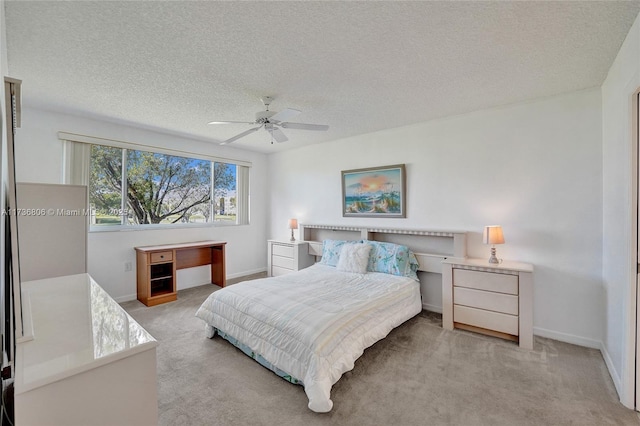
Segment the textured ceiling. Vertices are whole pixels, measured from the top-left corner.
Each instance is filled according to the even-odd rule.
[[[244,124],[206,125],[211,120],[252,120],[263,107],[260,96],[273,95],[272,112],[289,107],[303,111],[293,121],[330,125],[327,133],[285,129],[289,142],[271,145],[268,132],[260,131],[233,143],[235,147],[264,152],[274,152],[475,110],[563,93],[600,85],[640,9],[640,1],[492,2],[287,2],[79,1],[5,1],[9,75],[23,80],[23,104],[105,118],[219,142],[249,128]]]

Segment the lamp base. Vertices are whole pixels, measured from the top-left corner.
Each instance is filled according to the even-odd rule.
[[[491,255],[488,261],[489,263],[494,264],[499,264],[500,262],[500,261],[496,256],[496,251],[495,247],[492,247],[491,250]]]
[[[292,230],[291,228],[291,236],[290,241],[293,242],[295,241],[294,232],[293,228]]]

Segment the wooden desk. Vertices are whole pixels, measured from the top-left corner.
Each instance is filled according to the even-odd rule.
[[[146,305],[151,306],[177,300],[176,277],[176,270],[206,265],[211,265],[211,283],[224,287],[226,283],[225,258],[225,248],[226,242],[216,241],[202,241],[198,242],[151,246],[135,247],[137,254],[137,299]]]

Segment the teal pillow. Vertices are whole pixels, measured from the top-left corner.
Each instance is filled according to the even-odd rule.
[[[419,266],[418,262],[414,254],[407,246],[391,243],[365,240],[364,242],[372,245],[367,270],[373,272],[380,272],[400,276],[406,276],[418,281],[417,271]]]

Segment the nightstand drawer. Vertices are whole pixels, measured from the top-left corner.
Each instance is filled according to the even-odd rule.
[[[151,263],[157,263],[168,262],[173,260],[172,253],[173,255],[172,251],[166,251],[162,252],[158,252],[152,253],[150,255],[150,259]]]
[[[513,315],[518,315],[518,297],[514,295],[477,290],[461,287],[453,287],[455,304],[460,305],[488,310]]]
[[[518,293],[518,277],[514,275],[478,271],[462,269],[453,269],[453,285],[456,286],[496,292],[517,295]]]
[[[272,266],[271,271],[271,276],[274,277],[287,274],[293,272],[291,269],[283,268],[276,266]]]
[[[277,244],[273,244],[272,247],[272,254],[275,256],[279,256],[283,257],[292,258],[294,257],[294,250],[292,246],[281,245]]]
[[[272,265],[292,270],[296,269],[295,268],[295,264],[294,259],[286,257],[277,256],[273,255],[275,256],[272,256]]]
[[[453,314],[454,322],[470,325],[517,336],[519,333],[519,324],[517,316],[494,312],[458,305],[454,305],[453,310]]]
[[[274,276],[281,275],[284,273],[294,272],[315,264],[315,257],[309,254],[309,245],[307,242],[295,241],[288,241],[268,240],[268,263],[267,276]]]

